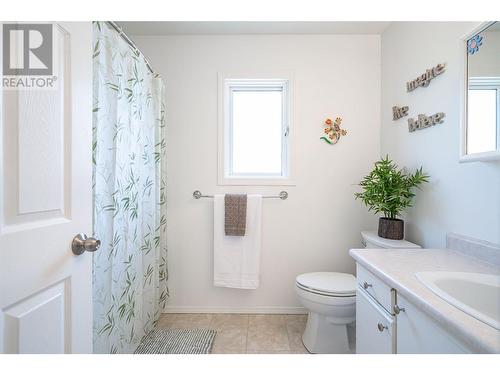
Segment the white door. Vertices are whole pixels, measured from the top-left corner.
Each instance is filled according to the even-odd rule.
[[[53,62],[56,89],[0,90],[0,152],[1,156],[0,173],[0,353],[92,353],[91,252],[77,256],[72,253],[71,242],[76,234],[82,232],[90,235],[92,229],[91,132],[92,92],[92,34],[91,23],[56,23],[52,27],[54,53]],[[15,64],[31,64],[45,67],[44,61],[18,50]],[[12,46],[27,47],[14,38],[28,38],[19,32],[8,37]],[[29,41],[30,47],[35,48],[40,44],[40,37],[35,31]]]

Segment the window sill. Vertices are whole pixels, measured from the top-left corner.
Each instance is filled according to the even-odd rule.
[[[267,178],[263,177],[259,178],[223,177],[225,178],[219,178],[217,185],[222,186],[295,186],[296,184],[294,180],[290,178],[283,178],[271,177]]]
[[[500,160],[500,150],[496,150],[498,151],[493,151],[478,153],[462,155],[459,160],[460,163],[473,162],[477,162],[496,161]]]

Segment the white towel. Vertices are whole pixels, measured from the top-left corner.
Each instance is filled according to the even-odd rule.
[[[224,206],[224,195],[215,195],[214,200],[214,285],[220,287],[247,289],[256,289],[259,285],[260,271],[260,267],[262,208],[262,195],[247,195],[247,202],[246,233],[244,236],[225,236],[224,222],[225,215]]]

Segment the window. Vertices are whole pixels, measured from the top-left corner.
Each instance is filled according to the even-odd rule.
[[[289,140],[290,126],[289,79],[232,79],[223,78],[220,83],[223,95],[222,101],[223,105],[219,130],[223,134],[219,152],[220,156],[219,165],[219,184],[279,184],[289,179]]]
[[[500,121],[497,107],[500,106],[500,87],[481,85],[472,85],[469,87],[468,100],[468,115],[467,142],[467,153],[478,153],[482,152],[495,151],[497,147],[497,131],[500,127],[499,125]]]

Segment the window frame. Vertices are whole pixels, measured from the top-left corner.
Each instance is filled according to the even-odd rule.
[[[485,77],[477,78],[469,77],[469,62],[467,48],[467,44],[469,39],[487,29],[497,21],[483,22],[462,37],[459,46],[459,52],[462,57],[462,61],[460,65],[460,74],[461,78],[460,83],[460,132],[459,163],[478,162],[484,162],[500,160],[500,129],[497,128],[497,149],[493,151],[482,152],[470,154],[467,153],[467,139],[468,117],[468,95],[469,85],[473,85],[482,81],[497,81],[498,77]],[[475,82],[470,82],[471,79]]]
[[[500,151],[500,79],[496,78],[492,79],[470,78],[469,80],[468,91],[473,90],[495,90],[496,102],[496,129],[495,150],[486,151],[481,153],[492,153]],[[468,153],[468,133],[469,129],[467,128],[465,149]],[[469,155],[475,155],[479,153],[466,154]]]
[[[289,75],[279,74],[230,74],[219,74],[219,93],[218,148],[218,185],[294,185],[291,172],[292,98],[292,80]],[[250,89],[257,91],[266,91],[274,89],[282,91],[282,121],[281,154],[281,175],[260,173],[234,174],[232,168],[233,156],[232,131],[233,127],[232,120],[232,108],[233,92],[238,91],[244,91]]]

